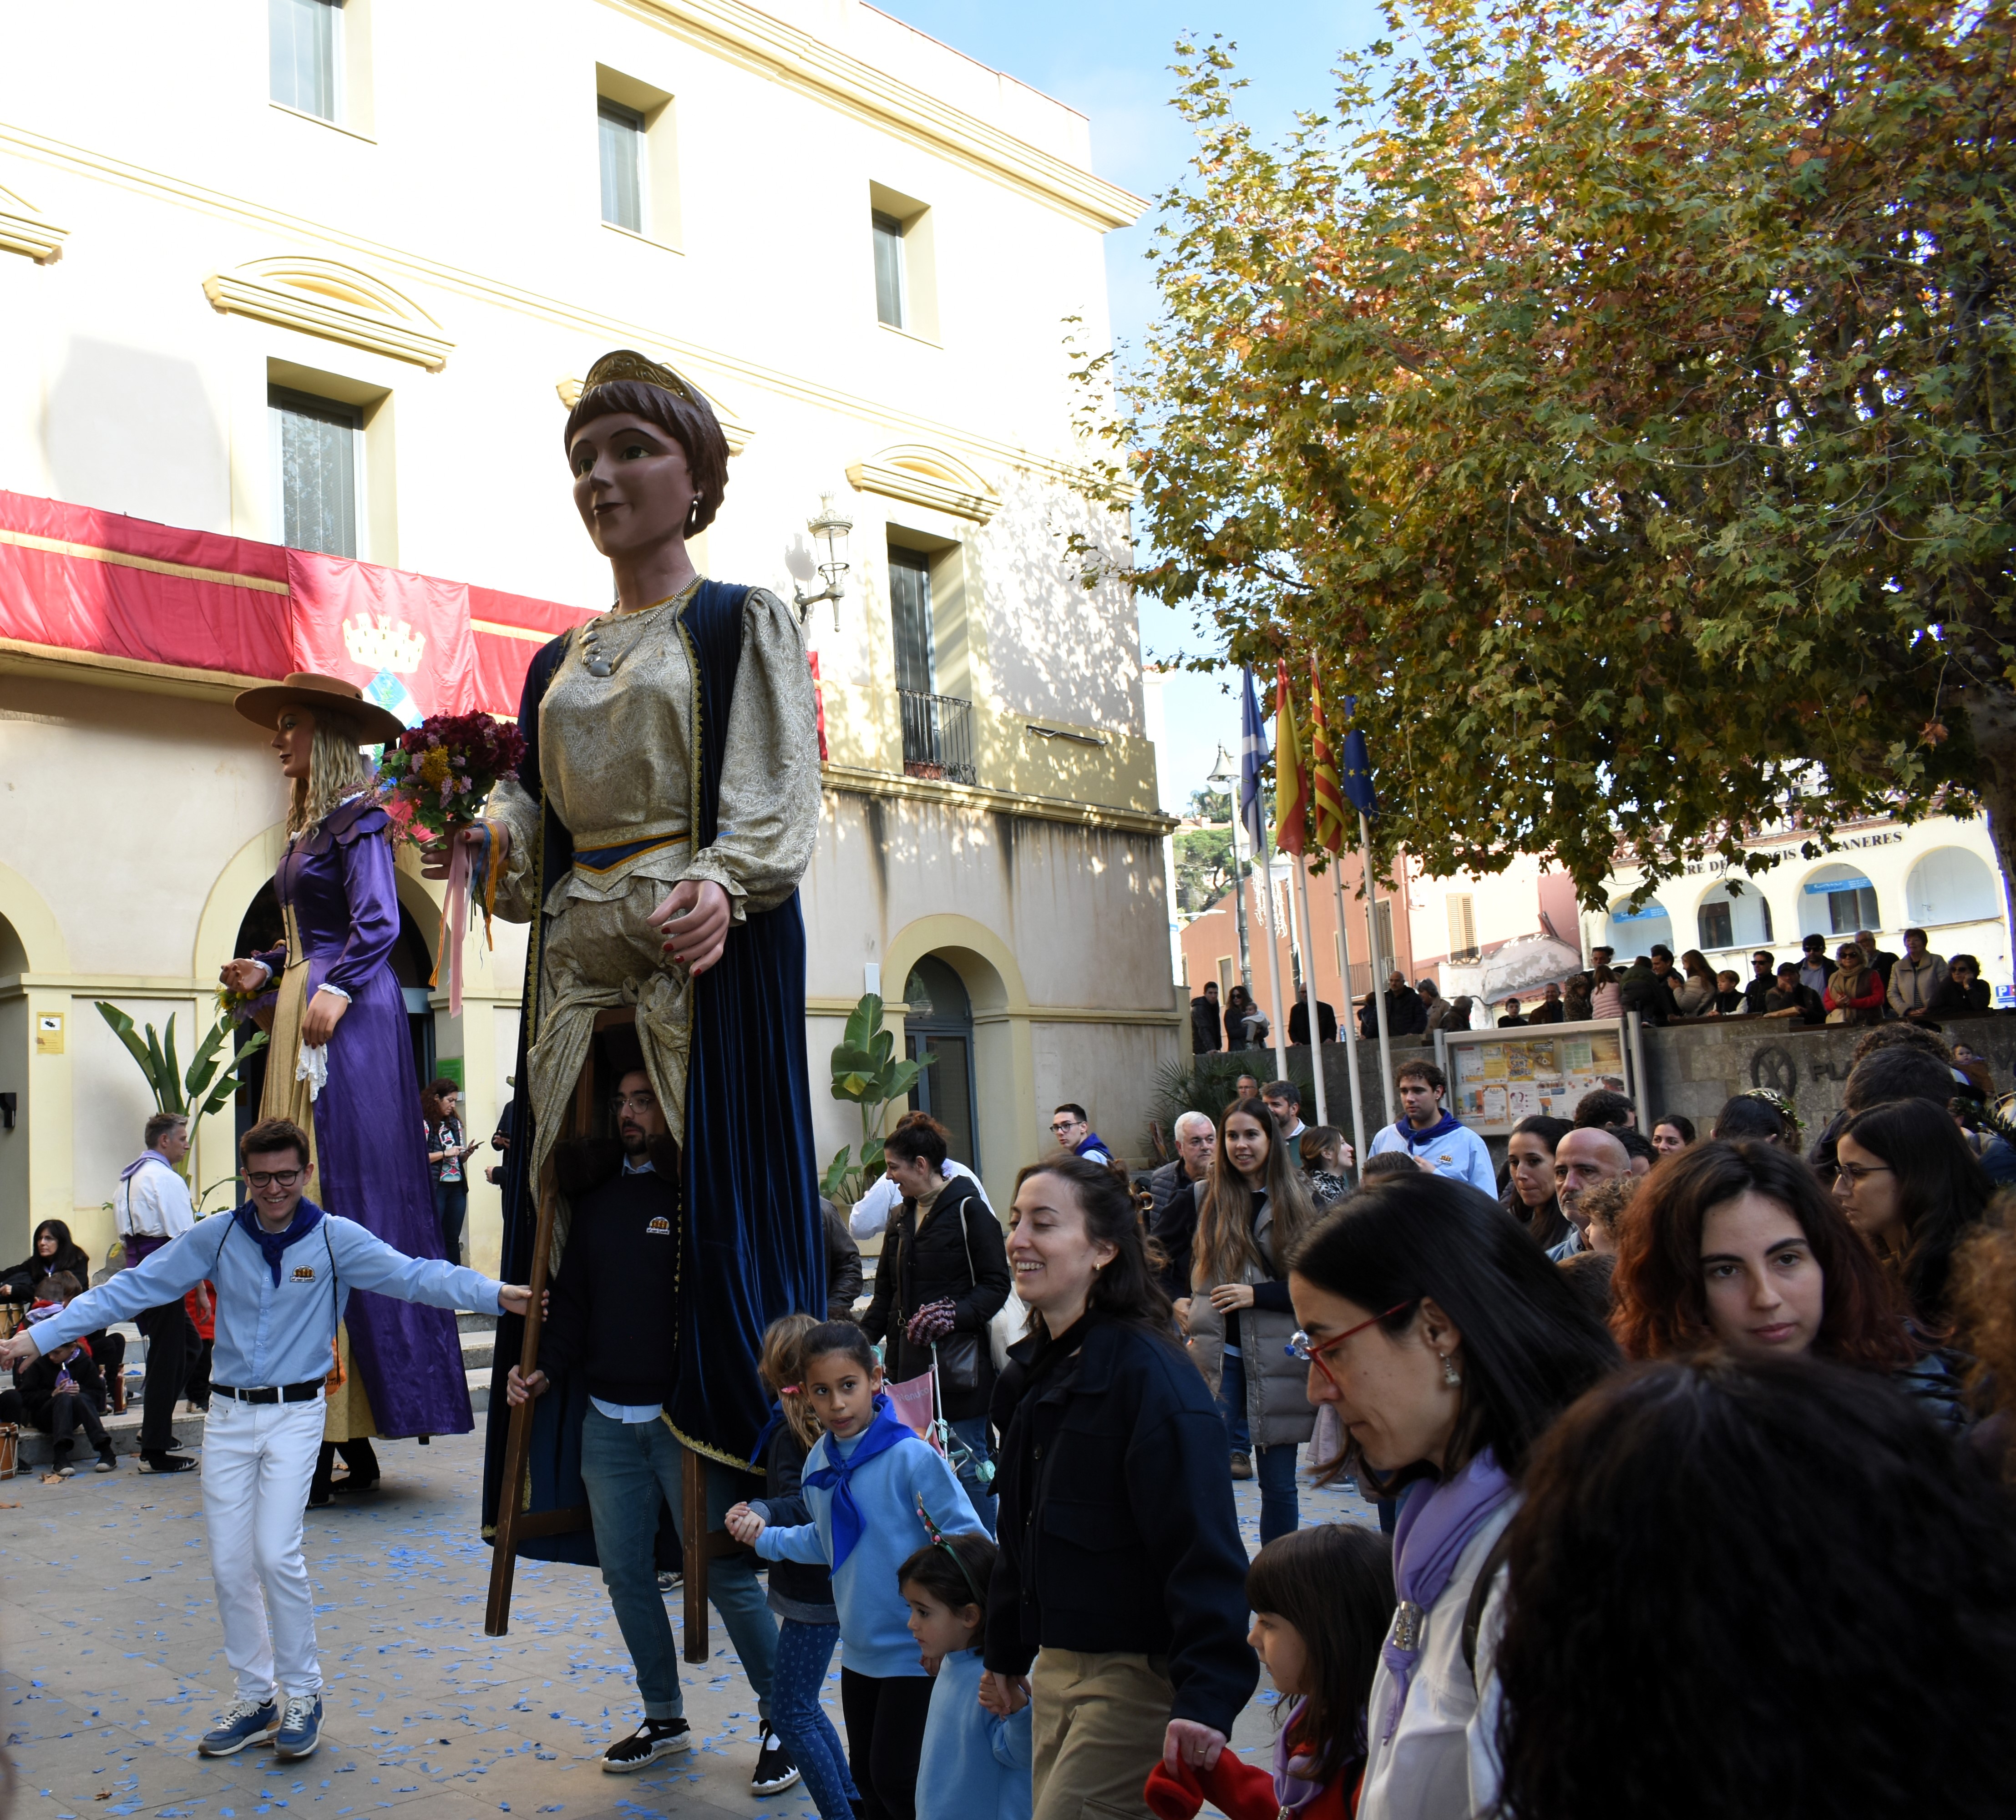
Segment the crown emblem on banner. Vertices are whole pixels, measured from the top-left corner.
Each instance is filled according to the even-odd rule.
[[[355,620],[342,622],[344,646],[353,661],[375,670],[388,670],[398,675],[411,674],[420,667],[427,640],[404,621],[394,621],[387,617],[360,613]]]

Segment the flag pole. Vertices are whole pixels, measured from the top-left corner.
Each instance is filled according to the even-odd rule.
[[[1317,1124],[1329,1125],[1321,1038],[1315,991],[1312,920],[1307,890],[1306,861],[1303,854],[1294,855],[1294,892],[1291,899],[1291,913],[1299,899],[1301,933],[1298,939],[1301,953],[1304,998],[1312,1056]]]
[[[1362,808],[1359,813],[1361,836],[1361,851],[1367,896],[1369,941],[1372,955],[1373,990],[1377,1028],[1381,1083],[1387,1123],[1397,1123],[1391,1058],[1391,1034],[1381,969],[1387,962],[1380,951],[1377,918],[1378,897],[1367,820]]]
[[[1355,1153],[1360,1171],[1368,1153],[1365,1133],[1361,1073],[1357,1045],[1359,1035],[1351,998],[1349,947],[1347,917],[1341,877],[1341,854],[1332,852],[1329,867],[1339,934],[1343,1015],[1348,1021],[1341,1033],[1345,1048]]]
[[[1263,822],[1259,831],[1257,850],[1262,913],[1266,950],[1270,998],[1271,1030],[1277,1079],[1287,1079],[1286,1034],[1280,988],[1277,928],[1273,899],[1271,863]]]

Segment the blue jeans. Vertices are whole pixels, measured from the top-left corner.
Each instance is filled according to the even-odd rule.
[[[646,1717],[664,1720],[683,1717],[678,1653],[664,1599],[657,1586],[653,1548],[661,1494],[679,1519],[686,1454],[662,1419],[632,1425],[614,1421],[590,1406],[584,1419],[581,1464],[602,1572],[621,1634],[635,1664],[639,1694]],[[767,1721],[778,1643],[777,1628],[748,1555],[720,1558],[708,1563],[709,1599],[719,1614]],[[709,1527],[720,1529],[728,1509],[745,1494],[730,1469],[705,1461]]]
[[[779,1628],[773,1685],[773,1716],[776,1732],[802,1773],[803,1784],[823,1820],[852,1820],[859,1796],[837,1731],[821,1705],[820,1695],[840,1635],[838,1624],[813,1624],[786,1618]]]
[[[1296,1477],[1299,1449],[1294,1443],[1251,1448],[1255,1471],[1261,1495],[1260,1536],[1263,1545],[1300,1527]],[[1219,1401],[1234,1451],[1247,1451],[1250,1437],[1245,1408],[1246,1383],[1243,1357],[1227,1354],[1223,1361]]]
[[[988,1420],[984,1415],[950,1423],[949,1426],[956,1441],[969,1450],[972,1458],[959,1468],[957,1476],[976,1512],[990,1537],[995,1532],[998,1501],[989,1487],[981,1485],[975,1474],[975,1468],[988,1460]]]

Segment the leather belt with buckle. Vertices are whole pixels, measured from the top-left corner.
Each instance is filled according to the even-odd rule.
[[[250,1405],[305,1402],[322,1394],[324,1380],[318,1379],[280,1387],[262,1387],[243,1389],[214,1383],[211,1387],[212,1393]]]

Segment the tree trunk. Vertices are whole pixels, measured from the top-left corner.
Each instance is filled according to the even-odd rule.
[[[1982,764],[1978,790],[2002,879],[2004,919],[2016,935],[2016,915],[2012,915],[2011,880],[2016,878],[2016,692],[2001,688],[1969,689],[1966,700],[1969,726]]]

